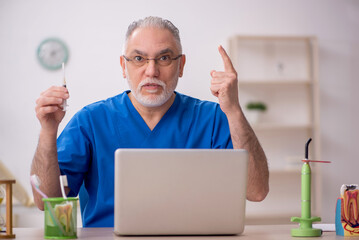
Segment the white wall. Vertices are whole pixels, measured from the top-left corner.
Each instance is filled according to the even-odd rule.
[[[62,126],[69,120],[72,115],[84,105],[116,94],[128,88],[126,82],[122,77],[119,61],[124,35],[129,23],[136,19],[151,15],[155,15],[170,19],[180,29],[184,52],[187,57],[187,63],[183,78],[179,82],[178,91],[203,99],[216,100],[209,92],[209,72],[213,69],[222,69],[221,59],[217,51],[218,44],[226,46],[228,37],[237,34],[266,35],[315,35],[319,38],[320,54],[321,116],[322,136],[322,160],[332,160],[333,164],[323,166],[323,222],[333,222],[335,205],[341,183],[359,183],[357,172],[359,153],[356,140],[359,133],[355,120],[359,117],[357,103],[359,99],[357,92],[359,83],[356,77],[359,73],[359,0],[246,0],[196,1],[184,0],[178,1],[156,0],[152,1],[142,0],[127,1],[105,0],[64,0],[60,1],[48,0],[0,0],[0,158],[17,177],[30,194],[29,171],[40,127],[34,113],[35,101],[39,93],[51,85],[61,84],[61,71],[46,71],[38,64],[35,53],[38,45],[44,38],[54,36],[61,38],[68,44],[71,56],[67,66],[67,80],[71,98],[68,102],[70,106]]]

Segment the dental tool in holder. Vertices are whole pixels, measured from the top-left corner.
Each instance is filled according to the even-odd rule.
[[[65,69],[65,64],[63,61],[62,65],[63,77],[63,82],[62,86],[66,88],[67,87],[66,84]],[[66,101],[65,99],[62,105],[62,110],[65,111],[66,111],[67,105],[68,107],[67,103],[67,99]]]
[[[63,198],[66,199],[67,199],[67,197],[65,191],[65,187],[68,187],[68,183],[67,176],[65,175],[60,175],[59,177],[61,190]]]
[[[312,223],[315,222],[321,221],[321,217],[311,217],[311,170],[309,162],[330,163],[330,161],[326,161],[308,160],[308,151],[309,143],[313,140],[310,138],[307,142],[305,146],[305,159],[301,160],[304,162],[302,167],[301,174],[301,217],[292,217],[291,220],[293,222],[299,222],[300,225],[299,228],[291,229],[291,235],[294,237],[318,237],[322,235],[322,230],[320,229],[312,228]]]

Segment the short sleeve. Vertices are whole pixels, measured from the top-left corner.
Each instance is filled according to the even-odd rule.
[[[90,138],[91,134],[91,130],[88,124],[89,120],[85,110],[79,112],[71,119],[58,138],[57,143],[58,159],[60,170],[62,175],[67,175],[68,183],[70,190],[69,196],[77,196],[84,179],[85,174],[88,170],[91,159],[92,152],[91,151],[91,143]]]
[[[212,148],[217,149],[233,149],[233,146],[231,138],[229,126],[227,117],[226,116],[220,108],[220,107],[217,103],[215,111],[213,131],[212,140]]]

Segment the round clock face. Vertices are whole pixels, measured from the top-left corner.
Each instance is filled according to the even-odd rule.
[[[68,59],[68,51],[66,45],[61,40],[54,38],[49,38],[41,42],[37,50],[37,56],[39,61],[44,68],[51,70],[55,70],[61,68],[63,62],[66,63]]]

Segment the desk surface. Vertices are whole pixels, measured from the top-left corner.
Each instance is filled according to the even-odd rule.
[[[290,229],[296,227],[296,225],[250,225],[245,227],[245,230],[243,234],[239,236],[180,236],[170,237],[166,236],[162,237],[119,237],[113,234],[113,228],[79,228],[77,233],[78,239],[95,240],[97,239],[102,240],[112,239],[135,240],[150,240],[157,239],[163,240],[172,239],[195,240],[209,239],[216,240],[246,240],[250,239],[271,240],[281,240],[292,239],[297,240],[304,239],[302,240],[319,239],[344,239],[344,237],[336,236],[335,232],[324,232],[321,238],[295,238],[290,236]],[[43,228],[14,228],[13,233],[17,235],[15,239],[21,239],[34,240],[43,239]],[[346,239],[354,240],[355,239],[359,239],[359,237],[351,237]]]

